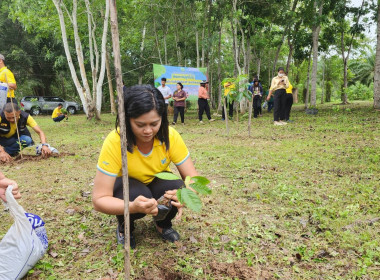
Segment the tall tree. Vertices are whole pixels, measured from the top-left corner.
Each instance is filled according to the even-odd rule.
[[[324,0],[319,0],[319,4],[317,0],[314,0],[313,7],[313,11],[316,11],[316,15],[315,20],[312,26],[312,38],[313,44],[312,49],[313,57],[312,64],[311,87],[311,98],[310,103],[311,107],[315,107],[316,105],[317,78],[318,62],[318,45],[319,35],[321,28],[321,24],[320,20],[322,15]]]
[[[377,35],[376,56],[375,71],[374,78],[374,108],[379,110],[380,108],[380,4],[378,0],[377,7]]]

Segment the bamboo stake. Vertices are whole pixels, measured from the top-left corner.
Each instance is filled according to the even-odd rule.
[[[124,206],[124,226],[125,242],[124,246],[125,254],[125,260],[124,264],[125,268],[125,279],[130,280],[130,234],[129,211],[129,190],[128,179],[127,156],[127,149],[126,126],[124,105],[123,86],[122,81],[121,60],[120,51],[119,34],[117,18],[116,0],[108,0],[110,5],[110,17],[112,40],[114,56],[114,63],[118,97],[118,115],[120,127],[120,138],[122,158],[122,170]]]

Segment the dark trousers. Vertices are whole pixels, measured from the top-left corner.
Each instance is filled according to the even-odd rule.
[[[174,106],[174,113],[173,122],[175,123],[177,122],[178,114],[179,113],[180,113],[181,119],[181,123],[184,123],[184,111],[185,107],[178,107]]]
[[[158,199],[165,194],[165,191],[170,190],[178,189],[184,185],[184,182],[181,180],[164,180],[157,178],[147,185],[133,178],[129,178],[129,200],[134,201],[137,197],[141,195],[147,198],[151,198]],[[164,228],[169,228],[173,226],[171,220],[176,216],[177,212],[177,208],[173,206],[171,210],[168,214],[164,220],[156,222],[157,226]],[[117,177],[114,187],[113,196],[118,198],[123,199],[123,190],[122,177]],[[147,214],[141,213],[134,213],[130,215],[130,227],[131,233],[135,228],[134,221],[142,218]],[[124,215],[116,215],[119,225],[120,232],[124,232]]]
[[[288,94],[286,94],[285,107],[285,119],[287,122],[290,118],[290,114],[293,103],[293,96],[294,95],[286,93]]]
[[[0,144],[8,154],[12,156],[17,154],[20,150],[20,144],[17,135],[14,136],[10,138],[0,137]],[[21,148],[22,147],[23,148],[31,146],[33,143],[33,141],[31,137],[26,135],[20,135]]]
[[[286,94],[286,90],[284,89],[279,89],[275,91],[274,96],[274,121],[286,120],[285,119],[285,110]]]
[[[268,101],[268,112],[270,112],[274,106],[274,102],[272,102]]]
[[[253,106],[254,114],[254,118],[257,118],[259,113],[260,115],[261,113],[261,96],[257,95],[255,95],[253,99]]]
[[[54,123],[55,122],[59,122],[62,121],[65,117],[65,115],[60,115],[62,116],[59,116],[55,118],[53,118]]]
[[[14,98],[7,97],[7,103],[9,103],[13,102],[14,104],[18,104],[17,100]]]
[[[207,99],[199,98],[198,101],[199,117],[199,121],[202,121],[202,116],[205,110],[206,114],[206,115],[209,120],[211,119],[210,110],[209,104]]]
[[[227,102],[227,98],[225,98],[226,106],[227,109],[228,107],[228,113],[230,118],[234,117],[233,116],[234,105],[234,101],[230,101],[232,102],[230,103]],[[222,111],[222,118],[225,119],[225,115],[224,106],[223,104]]]

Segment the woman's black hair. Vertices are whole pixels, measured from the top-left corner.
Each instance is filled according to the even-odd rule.
[[[167,111],[164,98],[158,89],[150,85],[136,85],[128,88],[124,92],[124,106],[126,122],[127,138],[127,149],[131,154],[133,151],[133,149],[136,144],[136,138],[132,130],[130,122],[130,118],[137,118],[144,114],[149,112],[155,110],[161,118],[161,125],[158,132],[155,137],[163,143],[165,143],[166,149],[167,151],[169,148],[169,125],[167,117]],[[115,126],[117,130],[119,126],[119,119],[117,115]]]
[[[285,72],[284,68],[283,67],[279,67],[277,72],[281,71],[281,70]]]
[[[183,89],[183,86],[181,82],[176,83],[179,85],[180,85],[181,89]]]

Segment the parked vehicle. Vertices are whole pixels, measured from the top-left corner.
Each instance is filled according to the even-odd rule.
[[[44,96],[45,97],[39,96],[27,96],[22,98],[20,103],[24,110],[28,112],[32,115],[38,115],[44,112],[52,112],[58,105],[58,104],[62,103],[64,109],[66,109],[69,114],[74,114],[81,109],[81,105],[75,102],[71,101],[66,101],[60,97]]]

